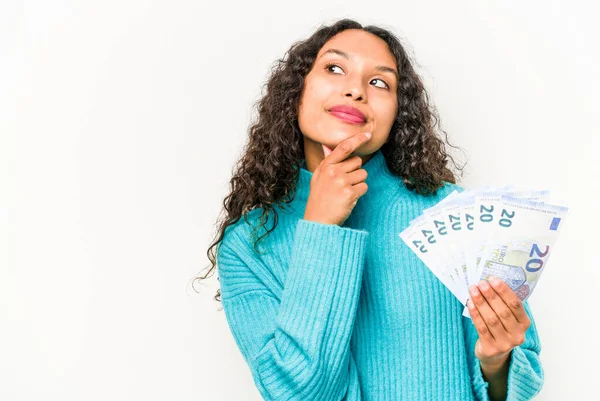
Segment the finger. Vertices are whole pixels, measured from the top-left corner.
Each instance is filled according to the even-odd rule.
[[[355,185],[362,182],[365,182],[367,177],[368,177],[368,172],[364,169],[358,169],[348,173],[347,176],[350,184]]]
[[[499,317],[495,313],[481,293],[476,285],[471,285],[469,290],[472,300],[477,310],[481,315],[488,329],[491,333],[495,340],[499,340],[507,335],[505,328],[503,327]]]
[[[331,154],[327,157],[326,161],[329,163],[338,163],[343,161],[349,157],[356,149],[371,138],[371,133],[360,133],[353,136],[339,143],[335,148]]]
[[[509,333],[516,333],[520,330],[519,323],[509,306],[505,303],[503,299],[489,283],[490,282],[482,281],[479,284],[480,291],[486,299],[488,303],[495,313],[500,319],[501,323],[506,331]]]
[[[494,288],[496,292],[503,300],[505,304],[509,307],[516,319],[520,324],[526,324],[529,322],[529,318],[524,308],[523,304],[514,290],[503,281],[499,279],[496,283],[493,279],[490,283]]]
[[[489,348],[494,342],[494,338],[489,330],[482,317],[472,300],[468,300],[467,305],[471,318],[476,329],[479,335],[479,339]]]

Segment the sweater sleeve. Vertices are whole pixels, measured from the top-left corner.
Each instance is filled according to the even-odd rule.
[[[218,253],[219,279],[221,284],[223,308],[233,337],[249,367],[258,390],[265,400],[361,400],[358,372],[349,346],[354,325],[363,272],[368,232],[336,225],[323,224],[302,219],[297,222],[291,255],[283,289],[278,298],[255,273],[264,267],[252,257],[239,257],[244,247],[240,239],[230,238],[221,242]]]
[[[534,320],[529,305],[528,301],[524,301],[524,308],[530,319],[531,325],[525,333],[525,342],[511,351],[508,379],[507,401],[515,401],[530,400],[541,391],[544,380],[544,373],[540,359],[541,346]],[[471,319],[463,317],[463,324],[465,336],[465,342],[471,379],[476,400],[489,401],[488,389],[489,385],[482,373],[479,360],[475,355],[475,344],[478,338],[478,333]]]

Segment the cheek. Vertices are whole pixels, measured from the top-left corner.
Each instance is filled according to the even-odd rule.
[[[298,112],[298,118],[300,127],[305,133],[309,131],[310,126],[314,127],[319,124],[319,120],[322,119],[325,112],[325,107],[327,103],[327,100],[331,98],[331,86],[325,82],[312,79],[314,80],[306,81]]]
[[[298,121],[301,131],[305,132],[309,122],[314,120],[315,111],[314,106],[315,102],[313,99],[313,95],[307,87],[305,91],[302,96],[300,105],[298,111]]]
[[[376,105],[376,111],[377,109],[376,117],[380,124],[381,125],[385,125],[387,129],[391,128],[395,120],[397,112],[397,103],[396,99],[391,100],[387,99],[383,100]]]
[[[307,108],[312,109],[323,109],[327,100],[331,96],[332,90],[332,85],[325,80],[313,79],[305,82],[304,98]]]

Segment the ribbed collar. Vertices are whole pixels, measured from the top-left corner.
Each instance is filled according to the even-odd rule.
[[[390,171],[388,167],[384,156],[380,148],[368,161],[361,166],[368,174],[366,181],[368,188],[367,192],[359,198],[352,212],[365,213],[371,208],[381,202],[385,202],[398,188],[405,187],[401,179]],[[300,171],[298,179],[296,183],[296,193],[294,198],[290,205],[295,213],[303,217],[310,192],[310,183],[313,173],[306,169],[306,159],[300,160]]]

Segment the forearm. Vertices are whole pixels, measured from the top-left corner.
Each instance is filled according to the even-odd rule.
[[[507,396],[509,367],[510,367],[511,353],[498,362],[491,364],[481,364],[481,370],[484,378],[488,383],[488,394],[491,401],[500,401],[506,400]]]

